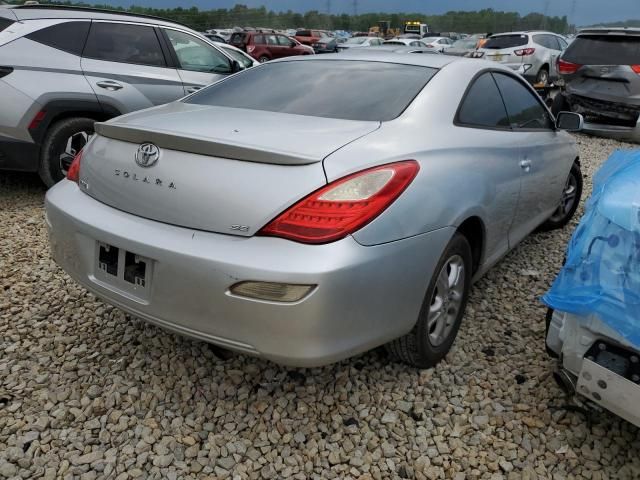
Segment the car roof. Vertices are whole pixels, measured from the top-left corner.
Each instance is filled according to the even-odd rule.
[[[328,61],[353,60],[411,65],[440,69],[453,62],[460,62],[464,61],[468,62],[477,63],[477,60],[443,55],[426,55],[411,53],[402,53],[395,51],[399,49],[383,50],[379,47],[375,47],[371,49],[360,49],[356,52],[345,51],[338,54],[330,54],[319,56],[298,56],[286,57],[275,62],[300,61]]]
[[[57,5],[17,5],[13,6],[3,6],[3,8],[10,8],[19,20],[52,19],[80,19],[113,20],[144,23],[165,26],[174,26],[178,25],[191,30],[191,28],[177,22],[168,21],[162,18],[148,15],[136,14],[123,11],[93,8],[89,7],[80,7]]]
[[[640,28],[635,27],[598,27],[592,28],[583,29],[578,32],[577,36],[593,34],[607,34],[605,33],[617,34],[640,35]]]

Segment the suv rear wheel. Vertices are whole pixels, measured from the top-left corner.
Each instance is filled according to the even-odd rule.
[[[265,63],[269,61],[270,60],[268,56],[262,55],[264,56],[260,56],[258,60],[261,63]]]
[[[76,154],[85,146],[89,138],[94,132],[94,119],[79,117],[64,119],[54,123],[46,133],[42,146],[39,171],[38,172],[43,182],[50,187],[64,178],[71,163]]]
[[[542,84],[546,86],[548,84],[549,80],[549,72],[548,67],[544,66],[539,70],[539,71],[536,77],[536,84]]]

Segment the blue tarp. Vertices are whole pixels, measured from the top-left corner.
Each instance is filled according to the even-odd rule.
[[[615,151],[593,178],[593,192],[585,207],[585,213],[571,239],[568,248],[566,263],[547,294],[543,298],[544,303],[554,309],[585,317],[594,314],[634,346],[640,348],[640,150]]]

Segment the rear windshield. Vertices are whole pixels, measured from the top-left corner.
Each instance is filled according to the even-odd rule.
[[[433,68],[419,66],[360,61],[334,61],[313,60],[276,63],[270,63],[247,70],[227,80],[215,84],[186,99],[186,103],[237,108],[349,120],[370,121],[385,121],[393,119],[400,115],[437,71]]]
[[[485,44],[484,44],[483,48],[488,49],[504,49],[527,45],[528,39],[527,35],[521,34],[516,34],[514,35],[503,35],[489,38]]]
[[[589,36],[580,36],[575,39],[567,49],[563,56],[564,59],[570,62],[582,65],[634,65],[640,63],[640,36],[587,35]]]
[[[4,30],[12,24],[15,22],[13,21],[8,19],[2,18],[0,18],[0,32]]]

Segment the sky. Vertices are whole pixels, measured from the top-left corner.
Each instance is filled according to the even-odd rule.
[[[579,25],[587,25],[596,23],[640,18],[640,0],[358,0],[358,9],[359,13],[370,12],[390,12],[399,11],[438,14],[453,10],[477,10],[485,8],[508,11],[517,11],[522,14],[533,12],[543,12],[547,6],[549,15],[568,16],[570,22]],[[332,13],[353,13],[353,0],[101,0],[99,3],[107,3],[120,6],[136,5],[163,8],[196,6],[201,9],[229,8],[238,3],[254,7],[263,5],[268,9],[279,11],[290,10],[301,12],[312,10],[326,11],[329,1]]]

